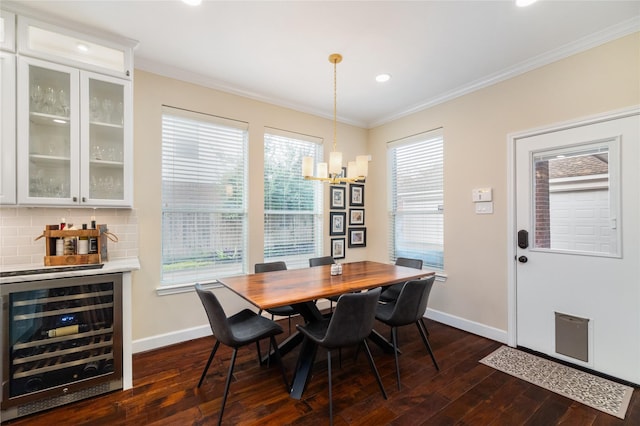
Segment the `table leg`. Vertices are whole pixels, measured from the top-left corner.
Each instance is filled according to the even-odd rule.
[[[307,302],[293,305],[297,312],[304,318],[306,322],[310,322],[322,319],[322,315],[313,302]],[[304,336],[300,332],[296,331],[279,344],[280,355],[283,356],[291,351],[301,344]],[[273,360],[274,355],[272,351],[262,358],[262,363],[265,364],[269,359]]]
[[[304,339],[300,351],[299,356],[293,378],[290,393],[290,397],[300,400],[305,389],[311,374],[317,350],[317,345],[308,339]]]

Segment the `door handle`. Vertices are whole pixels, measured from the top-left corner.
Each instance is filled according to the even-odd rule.
[[[528,262],[528,258],[525,256],[521,256],[517,258],[520,263],[526,263]]]

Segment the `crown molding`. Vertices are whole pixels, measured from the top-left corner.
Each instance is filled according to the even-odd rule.
[[[532,58],[496,73],[490,75],[427,100],[412,107],[376,121],[369,123],[368,128],[373,128],[443,103],[517,76],[549,64],[602,45],[606,43],[640,31],[640,17],[635,17],[616,25],[582,38],[578,40]]]

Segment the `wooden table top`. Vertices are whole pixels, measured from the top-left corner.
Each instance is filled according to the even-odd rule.
[[[224,278],[219,280],[222,284],[261,309],[265,309],[315,300],[354,291],[361,290],[399,283],[428,276],[434,275],[434,271],[429,271],[369,261],[342,263],[343,271],[342,275],[331,276],[330,271],[332,265],[327,265],[307,268],[251,274]]]

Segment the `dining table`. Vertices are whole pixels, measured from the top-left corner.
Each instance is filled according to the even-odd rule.
[[[220,283],[261,310],[287,305],[293,306],[306,322],[320,321],[326,318],[314,303],[319,299],[337,295],[391,285],[434,275],[433,271],[418,269],[371,261],[359,261],[341,264],[343,273],[336,275],[331,275],[332,265],[241,275],[219,279]],[[316,353],[317,346],[308,339],[304,339],[302,334],[296,331],[279,344],[280,355],[284,355],[300,345],[300,351],[290,390],[290,397],[300,399],[310,377]],[[393,346],[373,329],[369,338],[387,352],[393,353]]]

